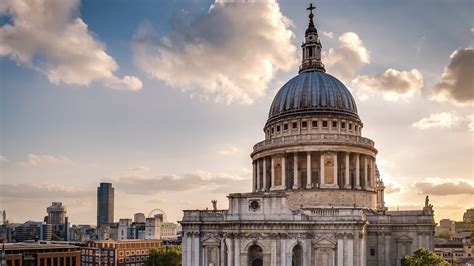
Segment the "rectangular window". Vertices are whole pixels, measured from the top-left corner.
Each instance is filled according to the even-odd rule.
[[[316,121],[312,121],[312,127],[314,128],[318,127],[318,122]]]
[[[333,121],[332,123],[332,127],[335,128],[337,128],[337,121]]]
[[[373,248],[370,249],[370,254],[371,256],[375,256],[375,249]]]
[[[352,125],[353,124],[349,123],[349,130],[352,130]]]
[[[295,129],[297,128],[297,123],[295,122],[292,123],[292,128]]]
[[[327,128],[328,126],[328,121],[323,121],[323,128]]]
[[[346,127],[346,123],[344,122],[341,123],[341,128],[345,129]]]
[[[288,130],[288,124],[284,124],[283,127],[284,130]]]
[[[279,132],[280,132],[280,125],[277,125],[276,131]]]
[[[303,121],[302,124],[302,128],[307,128],[307,121]]]

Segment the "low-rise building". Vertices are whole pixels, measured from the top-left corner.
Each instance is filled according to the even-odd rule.
[[[151,249],[158,249],[162,248],[162,242],[159,240],[119,240],[115,241],[93,241],[88,243],[87,247],[83,247],[81,253],[81,265],[86,266],[92,266],[99,265],[106,266],[143,265],[147,258]]]
[[[52,226],[43,222],[28,221],[23,224],[14,227],[14,238],[15,242],[35,241],[42,240],[47,240],[45,241],[51,240],[52,236]]]
[[[74,245],[41,243],[7,243],[5,246],[5,258],[6,266],[29,265],[47,266],[52,265],[57,265],[80,266],[80,247]]]
[[[460,266],[464,265],[461,260],[468,257],[467,256],[464,251],[463,243],[458,240],[450,240],[435,238],[434,241],[434,252],[440,256],[453,266]]]
[[[173,240],[178,239],[178,225],[174,223],[169,222],[165,222],[161,224],[161,239],[164,240]]]

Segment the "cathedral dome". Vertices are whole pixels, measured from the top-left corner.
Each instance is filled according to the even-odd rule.
[[[301,115],[335,114],[336,115],[348,115],[360,120],[357,111],[355,100],[349,91],[341,81],[330,75],[320,71],[311,71],[307,72],[303,72],[290,80],[279,90],[274,99],[270,109],[268,123],[281,118],[286,118],[290,116]]]

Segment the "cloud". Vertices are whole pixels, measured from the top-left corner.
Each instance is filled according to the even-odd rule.
[[[57,199],[66,198],[70,199],[74,199],[86,197],[93,197],[95,190],[87,190],[71,186],[67,186],[46,184],[0,184],[0,199],[15,199],[19,200],[28,199],[48,199],[53,197]]]
[[[442,112],[440,113],[436,113],[432,114],[428,117],[423,118],[420,120],[412,124],[413,127],[424,130],[424,129],[437,128],[450,128],[455,125],[460,121],[460,119],[456,114],[455,112]]]
[[[451,179],[431,178],[427,178],[421,181],[417,181],[413,183],[413,187],[417,189],[421,194],[438,195],[452,195],[467,194],[474,195],[474,183],[472,180],[460,179]]]
[[[402,192],[404,191],[404,187],[401,185],[395,182],[387,180],[387,181],[384,180],[385,189],[384,192],[386,194],[392,194]]]
[[[9,162],[9,159],[4,156],[0,155],[0,163],[5,163]]]
[[[217,150],[217,153],[221,155],[230,155],[235,154],[239,152],[239,149],[237,147],[233,146],[230,146],[219,150]]]
[[[34,166],[42,165],[47,164],[55,164],[70,163],[73,161],[68,158],[64,156],[56,156],[48,154],[33,154],[31,153],[27,155],[27,163]]]
[[[233,191],[237,187],[242,187],[242,185],[248,185],[244,182],[248,178],[222,173],[215,173],[199,170],[179,175],[163,175],[157,176],[153,175],[150,169],[146,168],[147,169],[132,169],[122,176],[117,178],[113,177],[106,178],[106,181],[112,182],[116,188],[124,191],[130,194],[145,194],[150,195],[165,191],[178,191],[201,190],[206,189],[213,192],[224,192],[228,193]]]
[[[294,36],[291,30],[291,21],[282,14],[276,1],[234,2],[217,0],[210,8],[208,13],[198,18],[187,25],[180,27],[176,25],[168,35],[160,38],[150,24],[143,24],[134,36],[134,57],[136,65],[143,71],[149,74],[153,77],[164,81],[172,87],[184,90],[190,90],[201,98],[213,97],[217,102],[224,102],[228,104],[235,102],[250,104],[265,93],[270,82],[278,70],[289,71],[295,68],[297,61],[297,49],[292,43]]]
[[[332,39],[334,37],[334,33],[332,32],[323,31],[322,34],[322,35]]]
[[[384,72],[379,74],[374,77],[363,76],[359,76],[351,82],[354,88],[358,89],[357,93],[364,97],[373,92],[380,92],[384,95],[384,99],[390,101],[396,101],[400,99],[406,99],[418,94],[419,94],[423,85],[423,76],[416,68],[409,71],[401,71],[394,69],[388,69]]]
[[[338,38],[340,45],[338,48],[330,48],[328,52],[323,53],[323,61],[329,73],[334,74],[336,77],[346,81],[350,80],[355,77],[356,73],[359,69],[361,67],[370,63],[370,57],[369,52],[364,45],[362,41],[356,33],[352,32],[345,32]]]
[[[468,127],[469,132],[474,132],[474,115],[468,115],[467,118],[469,120]]]
[[[7,23],[0,27],[0,56],[8,56],[21,64],[45,74],[52,83],[57,84],[87,85],[98,80],[107,87],[116,89],[137,90],[142,89],[142,83],[137,77],[131,76],[117,77],[114,73],[118,68],[116,61],[106,53],[105,48],[88,29],[87,25],[81,18],[77,17],[79,0],[63,0],[59,1],[53,0],[8,0],[0,6],[0,16],[5,16],[11,18],[11,24]]]
[[[450,56],[451,61],[447,67],[445,68],[440,82],[435,85],[431,93],[431,99],[442,102],[449,101],[459,105],[474,105],[474,75],[471,73],[474,73],[474,48],[465,48],[463,49],[459,49],[453,52]]]

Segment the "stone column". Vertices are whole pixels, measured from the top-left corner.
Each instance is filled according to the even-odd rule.
[[[384,254],[385,256],[385,265],[390,265],[390,243],[391,235],[389,234],[385,234],[384,238],[385,242],[384,246],[385,250]]]
[[[325,153],[321,152],[320,159],[320,187],[323,187],[325,184],[324,176],[325,178],[324,171],[325,173],[324,168],[324,154]]]
[[[352,238],[348,238],[346,239],[347,243],[347,253],[346,251],[347,257],[347,264],[345,265],[349,266],[354,265],[353,247],[353,240]]]
[[[201,250],[200,244],[199,233],[194,233],[193,236],[194,243],[193,246],[194,257],[193,266],[199,266],[200,264],[200,248]]]
[[[360,239],[360,264],[361,266],[365,266],[367,261],[366,256],[367,251],[366,250],[366,236],[362,235]]]
[[[343,186],[347,189],[349,189],[351,188],[350,179],[350,156],[349,152],[346,152],[345,161],[345,186]]]
[[[354,238],[353,242],[354,248],[353,248],[354,266],[359,266],[360,264],[360,234],[356,231],[354,234]]]
[[[240,264],[240,240],[239,236],[237,236],[234,238],[234,242],[235,254],[234,252],[235,260],[235,266],[239,266]]]
[[[364,189],[367,189],[369,184],[368,183],[368,169],[367,165],[368,163],[367,156],[364,155],[363,158],[363,163],[364,179]]]
[[[225,260],[224,262],[225,254],[225,242],[223,237],[220,242],[220,248],[219,261],[219,265],[225,265]]]
[[[333,153],[334,169],[333,167],[334,173],[333,171],[334,180],[333,178],[334,182],[333,184],[336,188],[338,185],[338,167],[337,152],[335,152]]]
[[[307,181],[306,188],[309,189],[312,187],[312,176],[311,159],[311,152],[307,152],[307,163],[306,167],[307,171]]]
[[[361,188],[360,183],[360,154],[355,154],[356,162],[356,167],[355,172],[356,170],[355,177],[356,181],[355,186],[356,189],[360,189]]]
[[[262,191],[267,191],[268,186],[267,181],[267,159],[265,158],[263,158],[263,184],[261,190]]]
[[[227,266],[233,266],[234,258],[234,253],[233,251],[234,247],[233,243],[233,239],[229,238],[226,239],[227,251],[228,249],[227,258]]]
[[[282,155],[281,164],[281,171],[282,185],[283,189],[286,189],[286,155],[284,154]]]
[[[257,183],[257,165],[255,161],[253,163],[253,184],[252,191],[254,192],[256,191]]]
[[[281,266],[286,266],[286,241],[285,239],[281,239],[281,254],[280,252],[281,258]]]
[[[276,261],[277,257],[277,252],[276,239],[272,239],[271,242],[271,261],[270,265],[272,266],[276,266],[277,265]]]
[[[188,255],[189,250],[188,249],[188,237],[186,232],[183,233],[182,244],[182,258],[183,266],[190,266],[188,259],[191,257],[189,253]]]
[[[256,191],[260,191],[261,189],[261,180],[260,176],[261,178],[260,171],[260,159],[258,159],[257,162],[257,180],[256,185],[257,183]]]
[[[271,189],[274,189],[275,187],[275,169],[274,156],[271,156]]]
[[[374,188],[375,188],[376,173],[375,168],[375,157],[371,159],[372,164],[371,171],[371,187]]]
[[[298,173],[298,153],[294,153],[294,162],[293,181],[294,179],[293,189],[298,189],[300,187],[300,183]]]
[[[342,238],[338,238],[340,239],[337,239],[337,265],[340,266],[344,266],[343,261],[344,263],[344,245],[343,247],[344,240]]]

